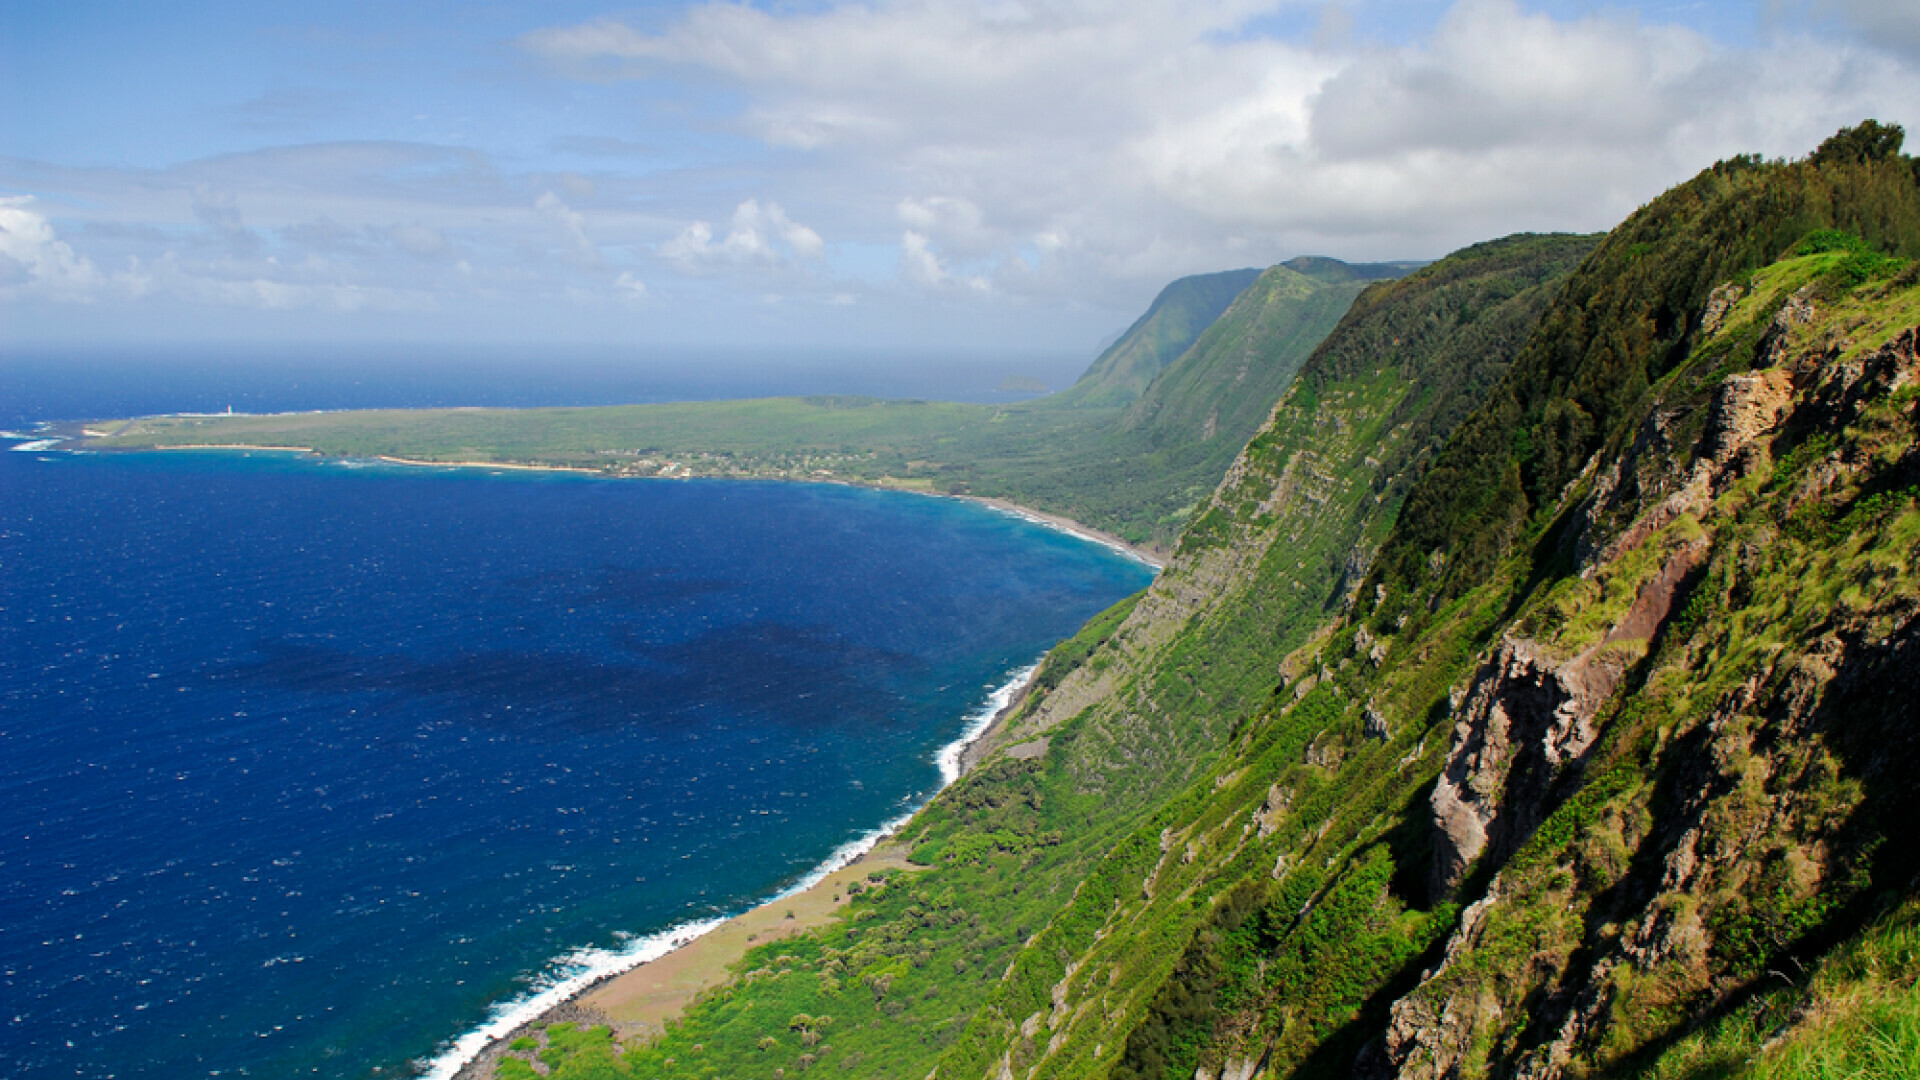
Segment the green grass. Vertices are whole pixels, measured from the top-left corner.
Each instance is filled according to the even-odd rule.
[[[1911,902],[1879,920],[1824,959],[1803,986],[1780,984],[1752,1000],[1737,1012],[1679,1040],[1639,1074],[1642,1080],[1890,1080],[1920,1075],[1920,911]]]

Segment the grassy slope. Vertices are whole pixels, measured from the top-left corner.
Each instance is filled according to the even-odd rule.
[[[1318,278],[1282,266],[1262,272],[1176,362],[1166,367],[1117,421],[1109,420],[1082,438],[1059,438],[1046,443],[1008,438],[997,457],[946,471],[973,492],[995,494],[1088,521],[1125,520],[1162,548],[1169,546],[1261,423],[1312,351],[1329,334],[1366,284],[1359,277],[1335,275],[1324,265]]]
[[[750,955],[741,981],[696,1006],[666,1038],[618,1057],[554,1054],[569,1075],[649,1075],[669,1058],[694,1075],[745,1076],[797,1069],[804,1053],[856,1076],[922,1076],[942,1057],[966,1060],[1026,1012],[1022,995],[1045,994],[1058,936],[1080,948],[1086,923],[1073,915],[1126,879],[1112,870],[1114,848],[1158,856],[1156,811],[1209,761],[1236,720],[1262,707],[1276,678],[1270,650],[1300,643],[1337,595],[1353,544],[1383,530],[1412,464],[1431,451],[1477,386],[1496,377],[1559,280],[1592,242],[1583,238],[1521,238],[1480,246],[1407,279],[1371,289],[1306,369],[1314,388],[1305,406],[1285,407],[1234,469],[1240,477],[1302,477],[1292,496],[1245,525],[1240,545],[1192,543],[1146,596],[1124,603],[1056,650],[1004,742],[1048,740],[1049,752],[1037,759],[996,758],[941,796],[905,833],[927,868],[855,903],[850,921],[806,939]],[[808,1046],[786,1020],[825,1013],[835,1018],[818,1045]],[[1470,312],[1473,334],[1432,333],[1456,324]],[[1431,392],[1411,396],[1409,375],[1423,378]],[[1155,984],[1147,979],[1132,990],[1143,1006]],[[1169,923],[1175,953],[1181,928]]]
[[[1059,404],[1071,407],[1124,406],[1136,401],[1155,377],[1191,345],[1261,273],[1256,269],[1244,269],[1182,278],[1165,287],[1146,311],[1112,346],[1105,350],[1071,388],[1059,395]]]
[[[1758,1028],[1796,1015],[1755,1006],[1772,970],[1797,970],[1913,882],[1910,852],[1880,845],[1885,823],[1911,818],[1912,708],[1896,688],[1916,677],[1907,641],[1919,588],[1912,391],[1863,403],[1857,418],[1783,436],[1783,462],[1715,508],[1711,592],[1695,592],[1650,651],[1628,652],[1630,692],[1606,708],[1586,788],[1562,802],[1509,860],[1479,866],[1456,901],[1428,894],[1429,796],[1450,736],[1449,690],[1466,686],[1484,647],[1511,632],[1566,644],[1620,616],[1636,582],[1604,583],[1660,566],[1635,554],[1673,534],[1654,529],[1590,581],[1575,573],[1559,530],[1590,489],[1576,484],[1518,522],[1484,512],[1486,485],[1458,448],[1529,379],[1567,389],[1606,384],[1580,367],[1530,368],[1540,355],[1566,357],[1568,327],[1606,336],[1631,305],[1596,303],[1639,275],[1638,261],[1703,287],[1665,300],[1696,339],[1609,407],[1617,425],[1595,448],[1606,461],[1647,440],[1647,416],[1660,416],[1681,456],[1710,420],[1723,379],[1748,365],[1785,297],[1813,284],[1822,316],[1802,331],[1804,351],[1845,365],[1920,320],[1914,273],[1864,248],[1802,255],[1764,273],[1700,266],[1725,250],[1695,242],[1760,201],[1808,228],[1836,221],[1873,226],[1889,248],[1919,203],[1908,162],[1880,166],[1760,166],[1729,190],[1718,172],[1650,207],[1607,241],[1568,291],[1490,405],[1475,414],[1422,482],[1430,506],[1457,513],[1450,528],[1403,515],[1386,550],[1418,552],[1368,582],[1359,595],[1374,623],[1344,628],[1296,662],[1305,677],[1241,733],[1238,754],[1201,776],[1165,817],[1164,843],[1112,861],[1122,882],[1110,912],[1088,912],[1102,944],[1068,952],[1030,1039],[1006,1035],[1009,1063],[1038,1060],[1036,1075],[1188,1076],[1262,1061],[1269,1076],[1348,1076],[1371,1044],[1370,1075],[1426,1076],[1443,1050],[1466,1077],[1574,1065],[1629,1072],[1671,1045],[1671,1075],[1728,1075],[1692,1060],[1686,1033],[1702,1019],[1718,1025],[1700,1059],[1758,1051]],[[1794,1043],[1817,1055],[1871,1030],[1896,1054],[1913,1055],[1911,976],[1867,987],[1834,1027],[1807,1026]],[[1166,972],[1143,1022],[1130,1025],[1123,1050],[1093,1030],[1114,1012],[1130,966]],[[1741,309],[1710,337],[1698,330],[1716,272],[1743,278],[1750,291]],[[1424,1042],[1405,1060],[1386,1061],[1379,1051],[1395,1000]],[[1698,829],[1707,876],[1662,891],[1663,874],[1689,864],[1679,842]],[[1726,695],[1746,684],[1772,689],[1754,716],[1728,719]],[[1470,576],[1445,577],[1451,552],[1499,535]],[[1859,651],[1850,674],[1832,687],[1794,675]],[[1584,361],[1603,370],[1650,357],[1653,334],[1639,355],[1590,350]],[[1824,491],[1808,492],[1804,479],[1821,460],[1846,466]],[[1521,457],[1540,444],[1513,437],[1481,452]],[[1752,1075],[1816,1075],[1811,1066],[1761,1063]],[[1815,734],[1779,730],[1784,716],[1811,716]],[[942,1076],[991,1075],[977,1056]],[[1460,903],[1477,899],[1472,927],[1459,927]],[[1361,734],[1377,716],[1384,738]]]
[[[101,446],[240,444],[310,447],[323,454],[569,466],[615,475],[728,476],[847,481],[1007,498],[1118,533],[1134,542],[1169,547],[1194,502],[1210,489],[1304,359],[1363,287],[1360,274],[1388,272],[1321,260],[1312,278],[1279,268],[1261,277],[1263,303],[1228,310],[1221,325],[1252,325],[1269,343],[1226,368],[1215,350],[1190,348],[1170,363],[1157,352],[1182,347],[1203,329],[1196,324],[1235,282],[1202,282],[1135,326],[1143,342],[1133,355],[1134,375],[1145,374],[1148,361],[1167,364],[1136,401],[1130,376],[1089,372],[1093,391],[1007,406],[838,397],[793,398],[566,409],[433,409],[273,415],[144,418],[93,442]],[[1129,402],[1170,417],[1221,415],[1209,438],[1189,448],[1201,420],[1182,424],[1180,438],[1169,438],[1163,422],[1122,423]],[[1214,339],[1237,342],[1248,333],[1242,329]]]
[[[1160,372],[1182,356],[1248,287],[1263,275],[1261,271],[1249,269],[1185,277],[1164,288],[1145,314],[1094,362],[1075,385],[1049,402],[1050,407],[1129,406],[1139,399]],[[1287,272],[1323,286],[1363,285],[1367,282],[1397,278],[1418,268],[1414,263],[1352,264],[1321,257],[1298,257],[1281,265]],[[1315,322],[1303,332],[1323,337],[1331,325]],[[1305,358],[1302,350],[1294,360]]]
[[[1269,706],[1281,660],[1342,604],[1368,551],[1384,537],[1409,481],[1487,384],[1497,381],[1556,288],[1592,243],[1585,237],[1522,237],[1474,247],[1364,296],[1310,362],[1182,540],[1167,591],[1203,589],[1210,597],[1154,660],[1148,683],[1160,711],[1123,745],[1127,764],[1116,767],[1112,753],[1077,752],[1068,769],[1079,789],[1160,799],[1117,844],[1071,905],[1017,961],[1012,974],[942,1065],[945,1076],[991,1075],[999,1063],[1040,1076],[1100,1075],[1120,1056],[1125,1040],[1110,1036],[1140,1024],[1207,905],[1178,879],[1208,845],[1213,823],[1195,820],[1208,796],[1223,790],[1246,796],[1246,761],[1236,754],[1212,764],[1223,746],[1244,745],[1249,722]],[[1299,742],[1280,738],[1261,751],[1276,758],[1301,753]],[[1080,986],[1090,995],[1059,1009],[1053,1004]],[[1039,1023],[1051,1033],[1042,1041],[1026,1031]],[[1170,604],[1148,614],[1178,618]]]

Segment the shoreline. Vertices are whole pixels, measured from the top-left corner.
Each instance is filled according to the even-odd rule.
[[[496,1004],[483,1022],[422,1063],[425,1080],[491,1080],[494,1066],[513,1040],[560,1021],[607,1024],[630,1031],[652,1031],[675,1016],[698,993],[729,978],[733,965],[759,942],[818,928],[832,920],[845,903],[842,879],[858,878],[870,866],[912,870],[894,837],[920,810],[973,766],[966,755],[1024,701],[1042,664],[1038,660],[1013,672],[968,719],[959,736],[936,751],[933,760],[942,777],[937,787],[916,807],[841,845],[791,886],[732,914],[688,922],[631,941],[618,950],[581,948],[560,959],[561,975],[524,999]],[[795,910],[807,910],[808,918],[794,919]],[[786,916],[775,919],[775,908],[785,908]]]
[[[957,495],[952,497],[975,503],[1000,512],[1010,514],[1034,524],[1064,532],[1079,539],[1106,547],[1114,552],[1159,570],[1165,570],[1166,557],[1149,549],[1131,543],[1118,535],[1094,528],[1064,516],[1034,509],[1008,500],[989,496]]]
[[[157,445],[148,449],[163,451],[188,451],[201,450],[224,451],[265,452],[314,453],[312,447],[244,444],[183,444],[181,445]]]
[[[408,458],[390,455],[373,455],[372,460],[394,465],[433,468],[460,468],[567,473],[613,479],[755,479],[779,482],[824,483],[966,501],[1100,545],[1116,553],[1162,571],[1166,566],[1166,555],[1132,543],[1115,534],[1101,530],[1062,515],[1035,509],[996,496],[956,495],[922,491],[875,481],[797,477],[737,477],[692,475],[681,477],[624,476],[578,466],[461,460],[451,461]],[[304,453],[327,458],[310,447],[243,444],[191,444],[142,447],[109,447],[89,449],[138,452],[146,450],[177,451],[195,450]]]
[[[600,476],[607,475],[598,471],[574,466],[506,463],[477,461],[440,461],[421,459],[412,459],[386,455],[375,455],[374,459],[385,463],[406,466],[456,468],[497,469],[522,471],[561,472]]]

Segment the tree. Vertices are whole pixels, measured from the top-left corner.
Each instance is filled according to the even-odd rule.
[[[1884,125],[1873,119],[1869,119],[1852,128],[1843,129],[1823,142],[1808,159],[1815,164],[1858,164],[1892,159],[1900,153],[1904,138],[1904,128],[1897,124]]]

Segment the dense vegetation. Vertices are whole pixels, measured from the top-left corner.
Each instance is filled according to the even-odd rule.
[[[1165,287],[1143,315],[1094,361],[1079,380],[1059,396],[1059,403],[1077,407],[1125,407],[1139,398],[1159,373],[1183,353],[1261,273],[1255,268],[1184,277]]]
[[[1409,606],[1451,599],[1485,577],[1599,451],[1617,454],[1642,416],[1650,389],[1692,353],[1700,333],[1700,318],[1714,289],[1771,263],[1813,231],[1834,228],[1859,237],[1871,252],[1920,257],[1920,219],[1912,160],[1890,150],[1885,128],[1876,125],[1836,135],[1805,161],[1787,164],[1740,156],[1720,163],[1637,212],[1609,235],[1544,321],[1513,373],[1457,436],[1411,496],[1393,544],[1382,555],[1375,578],[1395,598],[1378,616],[1396,618]]]
[[[917,870],[884,877],[828,929],[752,952],[738,975],[655,1039],[588,1025],[531,1035],[521,1049],[560,1077],[701,1076],[1086,1077],[1799,1077],[1920,1075],[1920,853],[1898,830],[1920,814],[1920,715],[1920,262],[1920,165],[1900,154],[1899,129],[1870,124],[1839,134],[1803,162],[1726,161],[1645,207],[1603,241],[1529,236],[1479,246],[1361,296],[1200,508],[1156,586],[1064,644],[981,764],[906,826]]]

